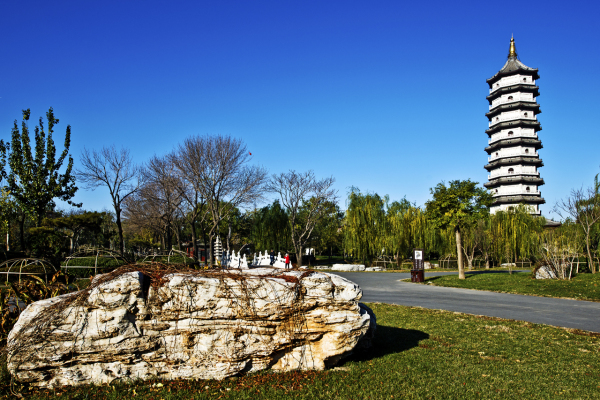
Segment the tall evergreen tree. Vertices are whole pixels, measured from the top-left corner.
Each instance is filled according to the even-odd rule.
[[[60,122],[54,116],[52,107],[47,113],[48,133],[45,132],[42,116],[39,120],[39,124],[35,129],[35,148],[33,154],[29,136],[28,122],[30,115],[30,109],[23,110],[23,120],[20,132],[15,119],[8,159],[10,170],[7,180],[9,192],[23,211],[32,217],[38,228],[41,224],[42,220],[47,209],[54,206],[54,199],[57,198],[79,208],[80,204],[76,204],[71,201],[77,191],[74,175],[72,175],[73,159],[68,153],[70,145],[71,127],[67,125],[63,151],[57,159],[56,154],[56,149],[53,138],[54,126]],[[68,155],[68,163],[64,173],[59,173]]]

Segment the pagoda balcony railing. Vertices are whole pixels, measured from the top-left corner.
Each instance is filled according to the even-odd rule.
[[[495,137],[493,140],[491,139],[488,140],[488,144],[491,144],[496,142],[502,140],[509,138],[513,139],[518,138],[531,138],[538,139],[538,135],[535,133],[531,134],[525,133],[522,133],[518,134],[514,134],[512,135],[504,134],[500,136]]]
[[[522,175],[531,176],[535,176],[539,177],[540,176],[539,172],[515,172],[511,173],[505,172],[501,172],[503,173],[497,173],[489,174],[488,176],[488,180],[500,177],[505,177]]]
[[[520,115],[517,117],[504,118],[498,117],[499,119],[494,118],[490,123],[489,121],[489,128],[493,127],[495,125],[505,122],[521,120],[525,120],[536,121],[537,119],[535,115],[533,115],[533,112],[528,112],[532,114],[527,116]]]
[[[529,152],[520,151],[522,152],[504,153],[500,153],[500,154],[496,156],[496,155],[489,157],[488,158],[488,162],[498,159],[510,157],[521,156],[539,156],[538,152],[528,153]]]
[[[530,190],[529,192],[523,189],[524,190],[517,190],[505,192],[493,193],[493,197],[507,196],[512,195],[538,195],[542,193],[538,190],[534,190],[536,191]]]

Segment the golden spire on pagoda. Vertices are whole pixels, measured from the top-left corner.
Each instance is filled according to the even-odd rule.
[[[508,58],[516,58],[517,56],[516,48],[515,46],[514,37],[511,36],[510,47],[509,51]]]

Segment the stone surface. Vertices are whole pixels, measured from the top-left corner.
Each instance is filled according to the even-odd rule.
[[[365,271],[365,265],[351,264],[334,264],[331,269],[335,271]]]
[[[547,265],[542,265],[536,270],[535,275],[535,279],[558,279],[557,275],[553,269]]]
[[[233,375],[270,368],[281,371],[296,369],[324,369],[350,353],[357,346],[368,346],[376,328],[373,312],[358,302],[363,293],[356,284],[335,274],[305,271],[285,271],[268,268],[223,272],[172,273],[152,280],[140,272],[125,272],[96,277],[88,290],[41,301],[29,305],[9,335],[7,343],[9,371],[20,381],[43,387],[62,385],[98,384],[139,379],[220,379]]]
[[[429,261],[425,261],[424,264],[424,269],[426,269],[439,268],[439,264],[435,263],[430,263]]]

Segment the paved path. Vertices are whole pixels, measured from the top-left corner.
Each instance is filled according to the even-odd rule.
[[[400,281],[411,277],[409,273],[372,273],[350,272],[337,272],[335,273],[358,284],[363,290],[363,302],[378,302],[411,306],[419,306],[431,309],[440,309],[478,315],[483,315],[585,330],[589,331],[600,332],[600,302],[594,302],[498,293],[465,289],[438,287],[430,285],[416,284]],[[447,275],[451,272],[430,273],[426,272],[426,276]]]

